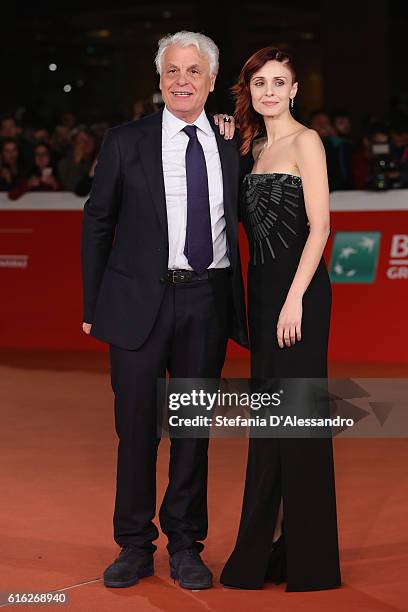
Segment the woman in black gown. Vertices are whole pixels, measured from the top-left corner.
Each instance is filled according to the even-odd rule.
[[[269,47],[256,52],[246,63],[234,90],[237,98],[236,111],[242,142],[241,151],[244,156],[251,151],[256,161],[251,173],[244,177],[241,196],[241,211],[250,246],[250,261],[248,271],[248,297],[251,350],[251,376],[253,381],[292,378],[327,378],[327,352],[331,304],[331,285],[322,255],[329,233],[329,197],[324,149],[318,135],[295,120],[290,112],[297,89],[295,69],[290,58],[275,48]],[[222,572],[220,580],[227,587],[261,589],[265,582],[287,582],[286,591],[305,591],[334,588],[341,585],[338,544],[332,437],[278,437],[250,438],[242,513],[236,545]]]

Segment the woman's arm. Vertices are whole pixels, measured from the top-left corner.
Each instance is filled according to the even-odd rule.
[[[306,211],[308,218],[310,232],[303,251],[296,274],[291,285],[290,292],[295,295],[303,296],[317,268],[324,250],[330,231],[329,197],[329,193],[325,153],[323,145],[317,132],[309,129],[298,136],[295,141],[296,162],[301,174]]]
[[[300,133],[296,138],[294,143],[295,149],[296,163],[300,171],[303,187],[306,211],[308,217],[310,231],[299,262],[298,267],[279,318],[278,327],[278,342],[280,347],[289,346],[301,338],[302,298],[313,277],[322,256],[330,231],[329,194],[325,152],[320,138],[314,130],[308,129]]]

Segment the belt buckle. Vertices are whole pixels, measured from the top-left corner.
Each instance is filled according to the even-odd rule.
[[[190,271],[186,270],[187,271],[177,270],[171,270],[171,282],[174,284],[186,282],[190,281],[192,275]]]

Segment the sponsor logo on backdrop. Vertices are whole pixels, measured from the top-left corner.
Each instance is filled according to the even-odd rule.
[[[337,232],[334,239],[331,258],[330,269],[330,278],[333,283],[371,283],[375,282],[378,261],[381,232]]]
[[[387,270],[387,276],[389,280],[408,279],[408,235],[401,234],[397,234],[392,237],[390,253],[389,266]]]
[[[27,268],[29,256],[27,255],[14,255],[0,254],[0,268],[19,268],[23,269]]]

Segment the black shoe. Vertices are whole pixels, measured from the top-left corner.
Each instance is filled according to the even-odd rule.
[[[267,571],[265,577],[265,582],[272,582],[277,585],[278,585],[287,580],[286,563],[286,555],[284,534],[282,533],[278,540],[274,542],[270,553]]]
[[[194,590],[208,589],[212,587],[212,574],[208,567],[203,562],[198,552],[194,549],[186,549],[170,555],[170,575],[175,581],[178,580],[180,587],[187,589]]]
[[[108,566],[104,573],[104,585],[107,587],[129,587],[137,584],[140,578],[154,575],[153,554],[134,546],[124,546],[119,555],[112,564]]]

